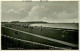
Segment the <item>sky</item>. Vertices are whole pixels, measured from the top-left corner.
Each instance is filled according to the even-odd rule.
[[[33,21],[42,21],[54,23],[71,23],[76,22],[77,24],[78,20],[78,2],[76,1],[52,1],[44,2],[34,1],[30,2],[16,1],[2,1],[1,6],[1,11],[2,9],[1,14],[2,14],[1,17],[1,21],[5,22],[18,21],[22,22]]]

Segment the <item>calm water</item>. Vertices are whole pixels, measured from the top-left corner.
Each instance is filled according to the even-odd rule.
[[[46,24],[41,23],[37,24],[39,23],[35,24],[31,24],[30,26],[36,26],[49,27],[56,28],[60,28],[73,29],[78,29],[78,23],[56,23],[50,24],[44,23]]]

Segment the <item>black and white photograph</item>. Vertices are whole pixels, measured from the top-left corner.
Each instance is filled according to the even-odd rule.
[[[1,50],[79,50],[79,19],[78,12],[79,14],[78,10],[79,12],[78,3],[79,5],[78,1],[47,1],[49,0],[41,1],[43,0],[37,1],[33,1],[29,0],[31,1],[1,1]]]

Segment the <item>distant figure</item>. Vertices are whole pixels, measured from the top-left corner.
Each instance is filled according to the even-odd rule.
[[[30,26],[31,31],[32,29],[34,28]]]
[[[27,28],[29,27],[25,25],[22,27]]]
[[[64,39],[64,36],[65,30],[63,30],[62,38],[63,37]]]
[[[42,31],[42,25],[39,30],[40,31]]]
[[[62,34],[63,39],[64,37],[64,35]]]
[[[29,27],[27,26],[26,26],[27,28]]]
[[[14,33],[19,35],[19,32],[17,31]]]

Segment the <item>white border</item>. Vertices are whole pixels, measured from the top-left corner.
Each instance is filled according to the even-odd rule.
[[[79,51],[80,50],[80,47],[79,47],[79,50],[6,50],[6,51]],[[1,34],[1,1],[22,1],[22,0],[0,0],[0,34]],[[78,7],[80,9],[80,0],[48,0],[48,1],[78,1],[79,3],[78,3],[79,4]],[[0,41],[0,49],[1,51],[5,51],[5,50],[1,50],[1,41]],[[78,17],[79,17],[79,19],[80,19],[80,14],[79,14],[80,10],[79,10],[79,12],[78,12]],[[40,0],[32,0],[32,1],[40,1]],[[80,35],[79,35],[79,39],[80,39]],[[0,40],[1,40],[1,36],[0,36]],[[79,42],[79,46],[80,46],[80,42]],[[80,20],[79,21],[80,22]],[[80,29],[80,27],[79,28]],[[79,31],[80,32],[80,30]],[[80,24],[79,25],[80,25]],[[80,34],[80,33],[79,33]]]

